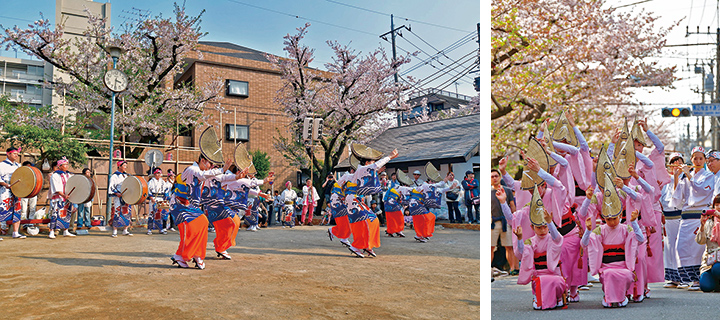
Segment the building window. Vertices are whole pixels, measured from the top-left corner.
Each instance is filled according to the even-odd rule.
[[[248,97],[248,82],[243,81],[231,80],[227,80],[226,83],[227,87],[226,94],[227,96],[231,96]]]
[[[234,141],[237,139],[238,141],[245,142],[249,141],[249,126],[244,125],[226,124],[225,127],[225,136],[227,141]]]

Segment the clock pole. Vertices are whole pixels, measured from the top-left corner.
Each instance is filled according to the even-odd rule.
[[[114,136],[114,122],[115,112],[116,92],[111,89],[112,95],[111,114],[109,156],[109,163],[107,181],[106,214],[106,222],[110,221],[111,215],[111,206],[112,208],[111,198],[110,181],[113,171],[112,172],[113,162]],[[108,49],[113,61],[113,69],[116,69],[116,65],[120,55],[122,52],[120,48],[116,47],[110,47]]]

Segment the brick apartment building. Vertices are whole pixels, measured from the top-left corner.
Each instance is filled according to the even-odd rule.
[[[281,187],[284,181],[291,180],[295,185],[297,177],[297,169],[288,167],[283,157],[273,146],[273,137],[279,133],[289,136],[287,128],[292,119],[284,114],[279,105],[273,102],[277,92],[282,86],[281,73],[275,69],[263,52],[226,42],[215,42],[201,41],[198,46],[203,56],[188,59],[185,71],[176,79],[176,83],[191,82],[197,85],[222,77],[225,87],[219,104],[226,111],[221,115],[216,103],[206,103],[205,114],[209,116],[204,125],[193,128],[188,142],[192,141],[192,146],[199,146],[198,141],[203,130],[209,125],[214,124],[219,138],[223,141],[223,154],[225,159],[231,158],[234,150],[235,140],[245,143],[248,151],[259,150],[268,153],[271,163],[271,170],[275,172]],[[219,129],[216,124],[221,124]]]

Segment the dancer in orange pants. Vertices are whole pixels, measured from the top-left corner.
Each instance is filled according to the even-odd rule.
[[[186,221],[179,224],[178,225],[180,236],[180,242],[175,255],[181,257],[183,261],[190,261],[194,259],[200,269],[204,269],[204,262],[202,261],[206,254],[206,245],[208,236],[207,231],[208,225],[208,221],[205,215],[201,215],[189,222]]]
[[[194,261],[198,269],[205,269],[204,261],[206,252],[208,226],[209,222],[200,207],[200,203],[202,195],[202,182],[210,178],[217,178],[219,182],[239,179],[246,174],[246,170],[240,171],[236,174],[222,174],[231,166],[232,160],[228,161],[223,169],[213,169],[213,164],[207,157],[201,154],[197,162],[185,169],[181,175],[177,176],[177,182],[173,192],[175,199],[170,213],[178,225],[180,233],[180,241],[178,249],[170,259],[181,268],[188,268],[188,261]]]
[[[330,198],[328,202],[328,206],[335,221],[336,226],[328,229],[328,235],[331,241],[336,237],[340,240],[341,244],[347,247],[352,246],[348,240],[351,234],[351,230],[348,215],[347,208],[344,202],[345,194],[343,186],[353,174],[349,173],[344,175],[333,184]]]
[[[367,196],[381,192],[380,182],[377,175],[377,171],[382,171],[386,163],[399,155],[397,149],[393,150],[389,156],[380,158],[383,153],[361,145],[353,144],[351,148],[352,153],[357,157],[360,162],[355,171],[345,184],[345,202],[347,209],[351,228],[354,240],[349,249],[352,253],[358,257],[364,257],[363,253],[375,257],[376,255],[372,248],[379,247],[379,229],[379,223],[377,223],[377,217],[362,201],[358,199],[358,196]]]

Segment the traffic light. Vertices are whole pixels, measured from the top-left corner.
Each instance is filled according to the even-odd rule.
[[[314,123],[312,127],[312,137],[313,141],[322,139],[323,131],[323,119],[321,118],[314,118]]]
[[[663,118],[664,117],[688,117],[692,115],[690,108],[681,107],[679,108],[663,108],[661,112]]]
[[[479,92],[480,90],[480,77],[476,77],[475,79],[474,77],[474,87],[475,91]]]
[[[313,131],[313,118],[307,117],[304,120],[302,133],[302,137],[303,141],[307,141],[311,139]]]

